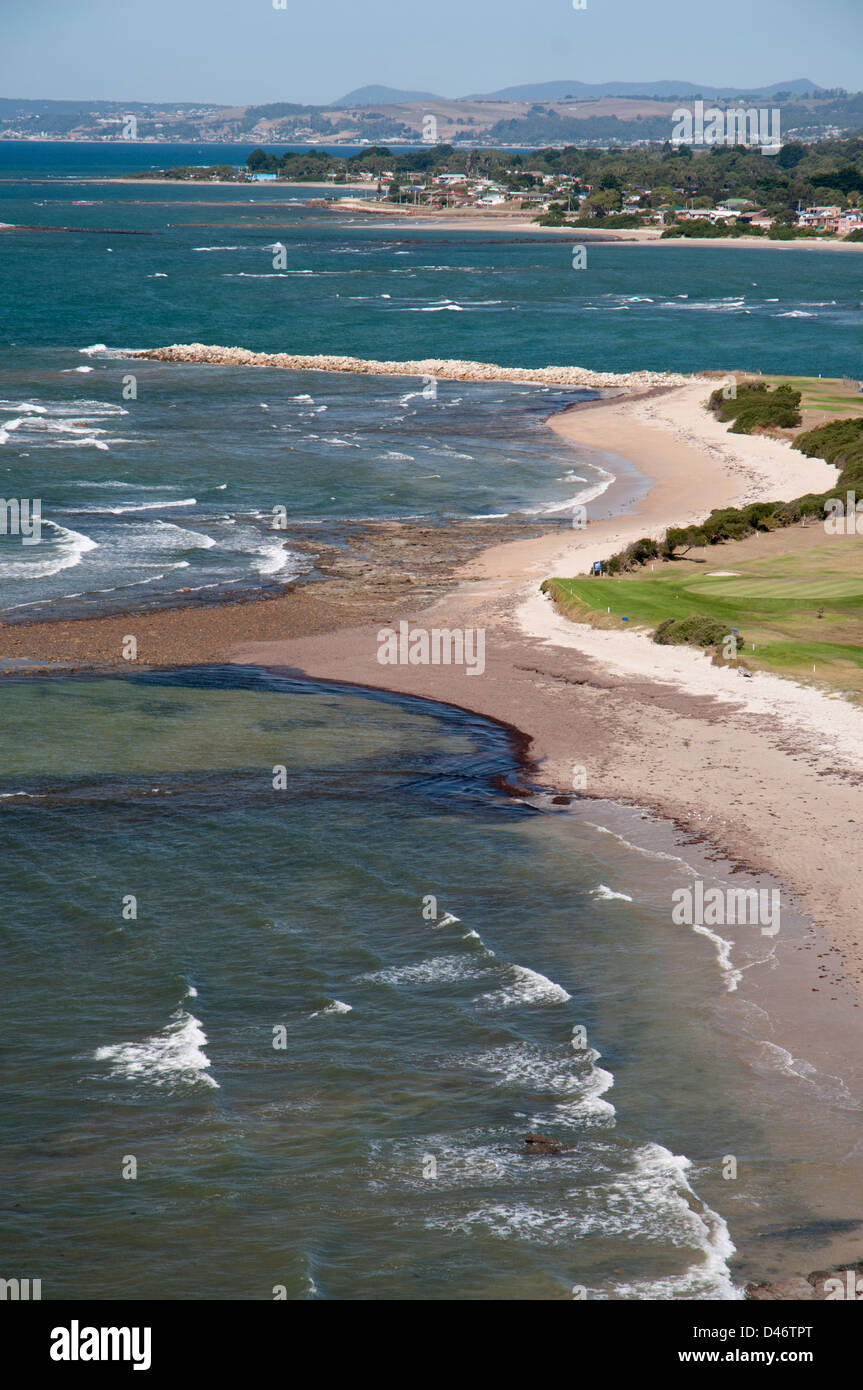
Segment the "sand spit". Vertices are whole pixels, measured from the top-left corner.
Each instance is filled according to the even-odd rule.
[[[376,375],[426,376],[442,379],[468,381],[509,381],[561,386],[598,388],[615,387],[636,391],[646,390],[659,386],[681,386],[698,379],[680,374],[643,371],[627,373],[599,372],[575,366],[550,366],[542,368],[508,368],[496,364],[450,359],[426,359],[411,361],[382,361],[348,356],[275,354],[250,351],[244,348],[215,346],[193,343],[129,352],[128,355],[152,360],[230,366],[249,366]]]

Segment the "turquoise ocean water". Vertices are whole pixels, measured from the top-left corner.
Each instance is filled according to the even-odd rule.
[[[45,541],[30,551],[0,536],[1,607],[15,620],[48,603],[64,613],[161,602],[179,590],[211,595],[287,581],[305,566],[271,527],[276,506],[296,525],[385,516],[567,517],[572,503],[586,501],[598,515],[604,488],[623,463],[563,445],[541,427],[543,417],[585,394],[502,384],[440,383],[433,398],[422,379],[338,377],[135,363],[122,350],[193,341],[304,353],[339,352],[370,358],[457,357],[527,367],[559,362],[611,370],[745,368],[839,375],[858,372],[863,279],[858,256],[827,251],[591,245],[586,270],[573,271],[570,241],[529,233],[433,232],[302,206],[309,196],[333,189],[82,183],[83,174],[107,173],[196,156],[194,150],[133,148],[72,146],[30,145],[0,147],[0,221],[14,228],[0,235],[0,315],[4,344],[0,382],[0,481],[7,495],[41,498]],[[243,152],[226,146],[221,155],[238,163]],[[285,246],[285,269],[273,268],[280,245]]]

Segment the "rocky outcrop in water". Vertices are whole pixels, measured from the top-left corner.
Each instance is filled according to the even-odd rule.
[[[524,1143],[529,1154],[557,1155],[566,1151],[566,1147],[558,1140],[552,1136],[541,1135],[537,1133],[530,1133],[525,1136]]]

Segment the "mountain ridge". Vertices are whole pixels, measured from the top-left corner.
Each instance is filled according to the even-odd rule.
[[[474,93],[453,99],[426,92],[415,92],[378,85],[371,85],[355,89],[329,106],[334,109],[366,105],[409,104],[421,101],[500,100],[535,101],[559,99],[569,96],[586,98],[607,96],[670,97],[715,99],[721,97],[772,96],[781,91],[797,95],[825,90],[821,85],[804,78],[752,87],[715,86],[670,80],[626,82],[587,83],[575,80],[564,80],[516,85],[490,92]]]

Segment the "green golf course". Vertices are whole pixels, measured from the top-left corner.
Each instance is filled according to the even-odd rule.
[[[561,610],[573,620],[620,629],[625,617],[630,627],[654,630],[664,621],[697,618],[715,620],[728,633],[739,629],[740,664],[863,694],[863,544],[858,536],[827,536],[821,526],[793,527],[777,535],[702,548],[679,560],[660,561],[633,574],[610,577],[555,578],[544,586]]]

